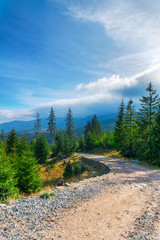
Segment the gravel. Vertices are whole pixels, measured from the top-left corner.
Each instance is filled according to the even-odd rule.
[[[103,180],[101,182],[97,183],[92,186],[84,186],[79,188],[77,187],[72,188],[68,187],[59,187],[59,189],[54,189],[55,197],[51,197],[47,199],[43,199],[38,196],[34,196],[21,199],[11,202],[11,201],[6,204],[0,204],[0,240],[7,239],[40,239],[44,239],[43,230],[48,228],[49,229],[53,228],[56,223],[53,218],[57,217],[58,211],[68,208],[76,207],[78,202],[92,198],[95,195],[102,193],[108,185],[107,181]]]

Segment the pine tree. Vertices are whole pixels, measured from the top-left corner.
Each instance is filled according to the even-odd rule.
[[[35,156],[37,159],[39,163],[44,163],[47,159],[49,152],[47,139],[45,138],[43,134],[42,134],[36,139],[35,148]]]
[[[75,139],[74,140],[75,136],[74,129],[75,129],[74,125],[74,121],[71,109],[70,107],[66,116],[66,120],[65,118],[66,122],[66,135],[67,133],[71,141],[74,141]]]
[[[135,132],[136,126],[135,121],[136,123],[136,117],[135,106],[133,104],[132,98],[128,103],[126,108],[125,115],[125,134],[126,150],[126,154],[130,156],[128,157],[133,157],[133,152],[135,137]]]
[[[36,119],[34,125],[34,127],[36,138],[39,137],[41,129],[41,121],[39,113],[36,114]]]
[[[31,152],[27,151],[28,152],[24,151],[22,155],[18,158],[17,165],[17,172],[18,186],[22,192],[30,193],[38,191],[41,189],[41,184],[42,182],[40,178],[39,167],[35,164],[37,164],[37,160],[36,159]]]
[[[52,144],[53,142],[53,137],[55,136],[56,128],[55,114],[53,109],[51,106],[50,116],[49,114],[48,121],[48,127],[47,131],[49,131],[51,138]]]
[[[114,138],[115,148],[120,151],[121,151],[122,154],[125,154],[125,129],[124,114],[124,110],[125,108],[123,100],[122,101],[120,105],[119,110],[119,111],[117,115],[117,119],[115,123],[114,134]]]
[[[17,152],[19,141],[17,135],[17,131],[16,133],[15,129],[12,129],[8,135],[6,141],[6,153],[8,154],[12,154],[13,159],[15,160]]]
[[[153,146],[152,140],[153,130],[153,126],[156,113],[160,101],[158,95],[157,93],[156,95],[156,90],[154,90],[152,85],[150,82],[146,90],[149,94],[149,96],[142,96],[141,100],[140,98],[141,103],[141,107],[142,107],[139,112],[138,117],[139,132],[141,135],[142,142],[141,145],[142,150],[144,155],[150,162],[152,165],[152,160],[153,154],[152,150]]]

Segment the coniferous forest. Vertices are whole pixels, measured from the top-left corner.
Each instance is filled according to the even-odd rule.
[[[40,115],[37,113],[34,126],[35,138],[28,140],[25,134],[19,139],[17,136],[17,132],[13,129],[9,132],[6,138],[4,136],[4,131],[2,130],[2,136],[0,144],[0,201],[5,201],[11,197],[18,197],[21,192],[28,194],[39,191],[42,187],[43,183],[40,177],[40,166],[49,158],[57,157],[57,159],[63,159],[70,156],[76,151],[83,152],[91,152],[97,149],[101,149],[105,151],[109,151],[115,149],[120,152],[123,156],[145,162],[154,165],[160,166],[160,101],[159,97],[151,83],[150,82],[146,90],[146,95],[140,98],[140,109],[137,110],[132,99],[125,105],[123,99],[120,104],[114,129],[111,133],[111,131],[104,132],[96,115],[95,115],[87,122],[83,132],[78,139],[75,133],[74,119],[71,109],[69,107],[66,117],[66,126],[65,131],[58,131],[56,123],[56,115],[52,107],[48,118],[48,130],[51,140],[51,144],[48,144],[48,142],[41,130],[41,122]],[[65,168],[69,168],[68,164]]]

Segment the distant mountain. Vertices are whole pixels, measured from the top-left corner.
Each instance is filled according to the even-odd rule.
[[[22,131],[34,130],[34,124],[35,120],[30,120],[32,121],[15,121],[3,123],[0,124],[0,130],[3,129],[5,133],[9,132],[13,127],[17,132]],[[102,115],[98,116],[98,120],[101,122],[102,126],[102,128],[106,129],[107,124],[109,128],[110,128],[115,118],[115,115],[111,114],[113,115]],[[94,116],[92,115],[88,116],[83,118],[77,117],[74,118],[74,123],[75,127],[85,126],[88,120],[92,118]],[[65,118],[61,117],[57,117],[56,120],[57,128],[64,128],[65,126]],[[48,127],[48,121],[46,118],[42,118],[41,121],[41,128],[43,129],[47,129]]]

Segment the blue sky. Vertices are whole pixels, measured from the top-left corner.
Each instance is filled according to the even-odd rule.
[[[91,0],[38,0],[0,0],[0,93],[1,98],[0,105],[0,122],[15,120],[29,120],[35,117],[36,112],[40,113],[41,117],[47,117],[51,105],[55,110],[57,116],[65,116],[68,108],[71,107],[75,116],[83,116],[95,113],[102,114],[109,112],[115,113],[122,97],[126,102],[132,97],[136,105],[149,81],[151,81],[159,94],[160,87],[160,30],[160,2],[157,0],[152,1],[150,0]]]

